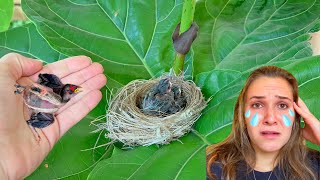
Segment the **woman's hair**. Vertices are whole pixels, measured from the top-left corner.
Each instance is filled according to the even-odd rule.
[[[245,120],[244,116],[245,112],[245,100],[247,91],[252,82],[261,77],[282,78],[288,82],[292,89],[294,102],[298,102],[298,86],[297,81],[292,74],[282,69],[275,66],[264,66],[253,71],[248,78],[237,100],[234,111],[234,118],[232,126],[232,130],[228,137],[225,140],[218,144],[209,146],[207,149],[207,173],[209,178],[216,179],[215,175],[211,171],[212,164],[219,162],[222,167],[222,177],[229,179],[235,179],[237,166],[239,163],[244,161],[251,167],[255,167],[255,151],[251,145],[249,136],[245,124]],[[294,180],[295,179],[316,179],[315,175],[311,168],[311,165],[307,157],[308,152],[308,148],[304,145],[304,141],[301,135],[300,121],[300,117],[296,112],[296,115],[291,135],[287,143],[281,148],[277,157],[277,164],[286,179]],[[251,168],[248,173],[253,170]]]

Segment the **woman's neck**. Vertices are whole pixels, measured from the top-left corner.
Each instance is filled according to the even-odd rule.
[[[255,170],[262,172],[266,172],[271,171],[273,170],[276,163],[275,162],[276,158],[278,154],[278,150],[277,152],[256,152],[256,163],[254,169]]]

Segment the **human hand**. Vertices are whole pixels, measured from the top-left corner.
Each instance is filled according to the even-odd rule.
[[[103,67],[97,63],[91,63],[90,59],[84,56],[71,57],[45,66],[39,61],[24,57],[18,54],[11,53],[4,56],[0,59],[0,153],[0,177],[4,177],[8,179],[21,179],[30,174],[37,168],[56,143],[63,135],[68,130],[78,122],[98,104],[102,97],[100,90],[106,83],[106,78],[103,72]],[[50,125],[42,129],[35,129],[41,138],[36,137],[32,127],[28,126],[26,122],[30,117],[21,95],[15,95],[14,92],[16,83],[23,85],[27,85],[37,81],[39,73],[49,73],[57,75],[63,83],[70,83],[82,86],[82,92],[75,96],[55,113],[55,121]]]
[[[303,100],[299,98],[298,102],[298,106],[295,102],[294,105],[294,107],[297,113],[303,118],[305,123],[305,127],[302,130],[303,137],[311,142],[315,144],[320,145],[320,123],[318,119],[311,113],[306,105],[303,101]]]

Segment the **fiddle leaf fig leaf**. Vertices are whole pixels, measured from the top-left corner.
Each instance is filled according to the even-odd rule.
[[[87,179],[205,179],[205,147],[210,144],[220,142],[229,134],[233,117],[233,109],[238,95],[249,73],[256,68],[265,65],[276,65],[291,71],[299,81],[300,95],[318,118],[320,114],[316,110],[315,100],[320,94],[311,90],[318,88],[319,64],[319,57],[310,57],[312,53],[309,42],[310,37],[309,32],[319,31],[320,2],[316,0],[293,0],[259,1],[249,0],[209,1],[199,0],[196,5],[195,20],[200,27],[200,31],[186,62],[188,73],[201,88],[208,101],[208,105],[190,133],[169,145],[160,146],[140,147],[129,150],[115,149],[111,158],[105,159],[87,169],[83,177],[93,168]],[[104,66],[108,81],[108,88],[120,88],[132,80],[156,77],[169,70],[172,65],[175,53],[172,44],[171,35],[179,21],[182,9],[182,0],[173,1],[134,1],[122,0],[116,1],[50,0],[24,0],[23,9],[27,15],[36,26],[42,37],[56,50],[69,56],[80,54],[90,56],[94,61],[99,62]],[[74,177],[74,169],[91,162],[87,156],[82,159],[84,163],[77,163],[73,155],[74,160],[67,170],[63,168],[57,168],[52,171],[60,175],[55,177]],[[98,108],[103,111],[106,104],[102,102]],[[68,147],[68,156],[72,151],[72,147]],[[79,134],[89,132],[85,130]],[[37,173],[45,173],[44,170]]]
[[[311,56],[312,52],[308,41],[310,38],[309,32],[319,29],[319,16],[318,14],[320,10],[318,1],[308,0],[301,4],[298,0],[286,1],[282,0],[278,1],[246,1],[233,0],[229,1],[200,1],[197,6],[195,18],[200,27],[199,37],[194,45],[195,53],[195,60],[194,65],[196,74],[217,69],[230,69],[242,72],[260,65],[284,60],[295,59]]]
[[[82,54],[89,56],[95,61],[100,62],[105,68],[105,72],[108,77],[108,82],[107,86],[111,88],[118,88],[135,79],[146,79],[159,76],[166,72],[168,72],[173,62],[175,52],[172,44],[171,35],[177,24],[181,16],[182,0],[158,1],[129,1],[125,0],[113,1],[102,1],[100,0],[89,3],[81,1],[59,1],[49,0],[45,1],[39,0],[27,0],[23,2],[23,8],[28,17],[35,23],[39,31],[50,44],[53,48],[70,56]],[[192,68],[192,59],[190,55],[186,62],[186,67]]]
[[[13,0],[3,0],[1,1],[0,10],[0,32],[2,32],[8,29],[9,28],[13,13],[14,6],[13,1]]]
[[[200,27],[199,38],[194,45],[195,53],[195,58],[194,67],[197,74],[196,83],[200,85],[204,94],[207,98],[211,97],[208,107],[204,110],[202,116],[197,122],[195,128],[209,139],[211,143],[216,143],[222,140],[215,132],[221,129],[225,133],[223,139],[229,134],[233,117],[233,111],[236,100],[249,73],[258,67],[266,65],[279,64],[279,62],[286,61],[280,65],[287,64],[293,64],[298,59],[311,56],[312,52],[309,41],[310,37],[309,33],[317,29],[319,23],[320,1],[305,1],[301,7],[297,1],[267,1],[263,2],[251,1],[225,1],[220,3],[216,3],[205,1],[200,1],[197,6],[195,17],[198,21]],[[200,13],[201,8],[206,8],[206,13]],[[288,9],[294,9],[294,11],[288,11]],[[206,61],[201,61],[201,59],[206,59]]]
[[[277,65],[292,72],[299,79],[301,97],[304,97],[307,92],[305,88],[311,79],[316,83],[320,66],[318,65],[319,57],[310,57],[312,53],[309,42],[310,37],[309,33],[316,27],[319,20],[319,2],[310,1],[302,6],[298,6],[292,2],[278,2],[262,4],[252,1],[199,1],[196,8],[195,20],[200,26],[199,36],[194,45],[194,71],[196,75],[195,81],[201,88],[206,98],[210,100],[207,107],[191,132],[185,137],[181,138],[182,143],[176,142],[158,149],[151,147],[143,147],[130,151],[124,151],[119,155],[100,162],[90,174],[89,179],[98,179],[110,177],[114,179],[126,178],[138,179],[143,176],[153,180],[159,177],[169,179],[205,179],[205,147],[209,144],[221,142],[230,132],[233,116],[233,111],[236,100],[243,85],[250,72],[256,68],[265,65]],[[189,155],[186,159],[172,160],[173,156],[180,153]],[[140,157],[138,161],[128,163],[123,159],[135,156]],[[159,157],[157,152],[165,152],[167,158]],[[165,159],[160,163],[154,163],[153,159]],[[128,172],[118,171],[116,170],[130,168]],[[314,68],[305,68],[309,64],[313,64]],[[193,152],[191,156],[187,152],[191,148]],[[308,105],[315,106],[307,99]],[[287,11],[287,9],[295,9],[295,12]],[[155,170],[161,165],[162,170]],[[112,172],[118,172],[111,176]],[[173,162],[177,165],[172,167]],[[320,96],[315,91],[315,95]]]
[[[46,63],[50,63],[68,57],[51,48],[43,37],[37,32],[36,27],[32,24],[27,24],[17,28],[9,29],[8,31],[0,33],[0,57],[8,53],[13,52],[21,54],[28,57],[41,60]]]

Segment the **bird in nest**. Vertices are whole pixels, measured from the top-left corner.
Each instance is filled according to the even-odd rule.
[[[30,113],[30,119],[26,122],[33,127],[38,128],[42,128],[46,127],[54,122],[54,113],[58,111],[59,108],[70,100],[74,96],[81,91],[81,87],[76,85],[70,84],[63,84],[57,76],[52,74],[39,74],[37,82],[32,84],[28,86],[24,86],[17,84],[15,85],[16,89],[14,92],[16,94],[23,94],[24,103],[28,106]]]
[[[169,77],[166,78],[162,79],[161,79],[158,84],[149,90],[142,99],[140,103],[140,108],[144,114],[154,116],[164,116],[176,113],[177,112],[186,107],[186,98],[183,93],[181,87],[172,84]]]

